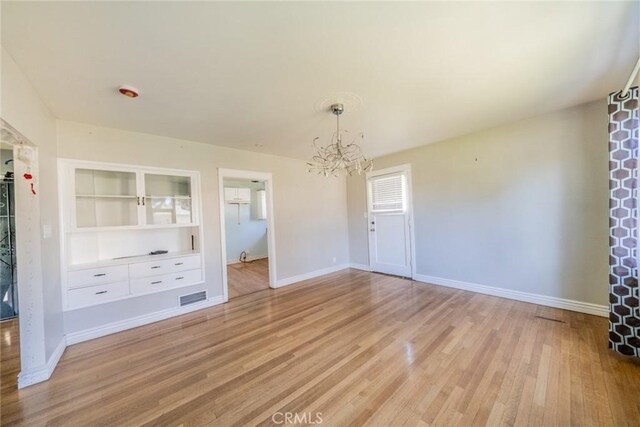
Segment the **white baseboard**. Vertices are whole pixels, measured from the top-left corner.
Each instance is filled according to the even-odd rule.
[[[21,371],[18,376],[18,387],[19,389],[41,382],[48,380],[51,376],[64,352],[67,345],[65,336],[63,337],[45,365],[29,371]]]
[[[339,271],[350,267],[348,263],[345,263],[334,266],[322,269],[291,277],[283,279],[277,280],[274,288],[278,288],[282,287],[306,280]]]
[[[371,269],[369,265],[356,263],[349,263],[349,268],[351,268],[366,271],[371,271]]]
[[[201,302],[181,307],[175,307],[143,315],[97,327],[67,334],[66,336],[67,344],[71,345],[104,336],[152,323],[198,310],[210,307],[224,303],[224,297],[222,295],[213,297]]]
[[[256,256],[248,256],[246,259],[247,262],[255,261],[256,260],[268,258],[268,255],[260,255]],[[227,261],[227,265],[230,265],[240,263],[239,259],[235,259],[233,260],[229,260]]]
[[[415,274],[414,280],[420,282],[475,292],[510,299],[541,305],[605,317],[609,317],[609,307],[605,305],[601,305],[554,297],[494,287],[437,277]]]

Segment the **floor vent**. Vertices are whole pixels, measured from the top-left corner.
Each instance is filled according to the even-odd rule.
[[[200,291],[195,293],[179,296],[179,302],[180,306],[183,306],[206,300],[207,299],[206,292],[207,291]]]

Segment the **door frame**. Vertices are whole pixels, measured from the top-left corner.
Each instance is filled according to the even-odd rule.
[[[7,131],[7,140],[2,141],[13,147],[14,183],[14,202],[16,245],[16,265],[18,296],[18,310],[20,369],[17,380],[18,389],[49,379],[57,363],[55,352],[47,359],[45,344],[45,316],[43,296],[44,288],[41,265],[42,255],[40,193],[37,181],[39,174],[39,156],[38,147],[4,119],[0,118],[0,128]],[[34,155],[30,164],[20,159],[18,154],[20,146],[31,149]],[[29,181],[18,178],[28,171],[34,176],[36,194],[32,195]],[[62,300],[53,302],[62,305]]]
[[[369,267],[372,272],[372,261],[370,254],[371,242],[369,229],[370,213],[370,193],[369,178],[401,172],[405,174],[407,187],[406,191],[407,203],[407,211],[409,228],[410,250],[410,258],[409,262],[411,271],[411,279],[414,279],[416,274],[415,259],[415,242],[413,206],[412,171],[410,163],[400,165],[372,171],[366,173],[365,184],[367,211],[367,253],[369,260]]]
[[[267,213],[267,233],[268,255],[269,281],[269,287],[275,290],[276,278],[276,251],[274,211],[273,206],[273,182],[272,173],[230,169],[218,168],[218,187],[220,218],[221,264],[222,268],[223,290],[224,302],[228,302],[228,287],[227,268],[225,211],[224,178],[256,180],[265,182]]]

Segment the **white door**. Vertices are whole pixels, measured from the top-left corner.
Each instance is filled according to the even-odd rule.
[[[410,217],[408,194],[408,171],[401,171],[384,174],[384,171],[378,171],[375,176],[369,175],[367,179],[368,203],[368,223],[370,267],[372,271],[407,277],[412,277],[411,258],[411,246]]]

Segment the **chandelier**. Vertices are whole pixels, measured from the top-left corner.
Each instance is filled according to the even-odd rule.
[[[336,117],[336,131],[333,135],[329,144],[325,146],[318,146],[319,137],[314,138],[313,142],[315,151],[311,161],[307,163],[309,172],[316,172],[321,175],[328,176],[339,176],[343,171],[345,175],[353,175],[354,172],[360,174],[371,171],[373,167],[373,161],[363,156],[361,148],[356,143],[357,140],[364,140],[364,135],[360,132],[351,142],[345,145],[343,142],[343,132],[348,134],[348,130],[340,130],[339,116],[344,112],[344,105],[338,103],[331,105],[331,111]]]

